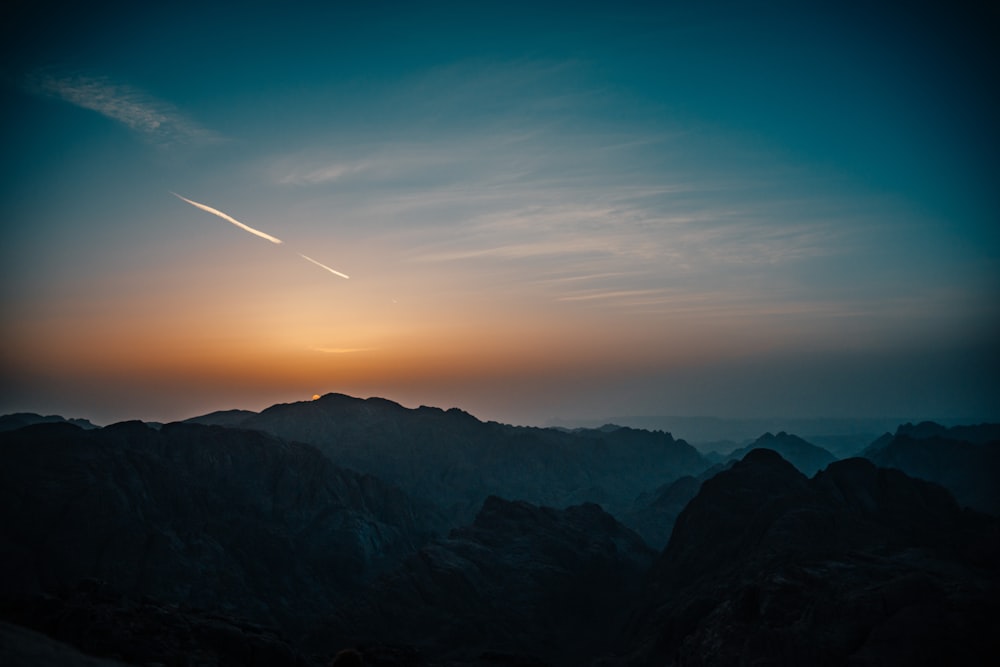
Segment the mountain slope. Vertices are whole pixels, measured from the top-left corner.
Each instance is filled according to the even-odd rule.
[[[620,663],[634,665],[821,664],[840,665],[985,664],[983,660],[1000,649],[995,630],[1000,626],[1000,530],[992,517],[962,511],[945,489],[894,470],[880,469],[864,459],[839,460],[809,480],[773,450],[751,450],[742,461],[706,482],[678,518],[669,545],[651,571],[644,602],[638,607],[624,641],[628,654]]]
[[[377,480],[335,466],[312,447],[287,442],[256,432],[187,424],[167,424],[157,431],[139,422],[127,422],[88,432],[68,424],[40,424],[0,435],[0,597],[59,591],[87,577],[106,580],[123,593],[241,614],[256,621],[277,625],[294,634],[308,618],[327,613],[347,595],[421,545],[428,531],[425,517],[402,492]]]

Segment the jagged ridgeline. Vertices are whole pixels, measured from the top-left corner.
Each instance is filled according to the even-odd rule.
[[[424,407],[410,410],[386,399],[359,399],[337,394],[329,394],[315,401],[276,405],[257,414],[236,412],[215,413],[190,420],[199,423],[225,425],[260,430],[288,440],[312,444],[339,465],[367,472],[404,489],[410,495],[436,503],[457,526],[472,521],[487,495],[493,495],[561,508],[583,502],[597,502],[617,517],[631,508],[639,493],[704,470],[708,465],[694,448],[664,432],[612,427],[571,431],[511,426],[494,422],[483,422],[461,410]]]
[[[907,426],[872,443],[865,458],[837,461],[831,453],[789,433],[768,434],[714,465],[671,434],[610,426],[575,430],[525,428],[482,422],[461,410],[408,409],[386,400],[330,395],[315,401],[275,406],[259,413],[235,410],[165,425],[126,422],[98,429],[88,422],[21,413],[0,421],[0,663],[80,665],[340,665],[491,666],[807,664],[849,665],[990,664],[1000,650],[1000,524],[989,511],[996,486],[996,427]]]

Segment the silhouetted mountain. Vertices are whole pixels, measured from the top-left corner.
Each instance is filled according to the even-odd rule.
[[[862,454],[880,466],[896,468],[916,477],[936,482],[948,488],[962,505],[994,514],[1000,515],[1000,424],[983,424],[976,426],[945,427],[931,422],[924,422],[917,425],[907,424],[900,426],[894,436],[881,438],[868,447]]]
[[[249,410],[233,409],[231,410],[222,410],[191,418],[184,420],[184,423],[190,423],[206,425],[214,425],[228,427],[238,427],[242,422],[258,413]]]
[[[42,423],[69,423],[84,429],[92,429],[99,428],[88,420],[79,418],[75,418],[67,419],[58,415],[52,415],[44,416],[34,413],[14,413],[0,416],[0,432],[15,430],[27,426]]]
[[[343,645],[386,644],[415,646],[424,654],[454,660],[466,660],[485,653],[530,656],[555,664],[579,665],[609,648],[655,554],[634,534],[593,503],[560,510],[504,500],[489,496],[472,525],[452,531],[449,537],[428,545],[320,630],[317,642],[340,641]]]
[[[286,439],[314,445],[339,464],[371,474],[401,487],[410,495],[432,501],[444,508],[456,526],[470,522],[487,495],[496,495],[561,508],[583,502],[596,502],[618,517],[630,509],[639,490],[655,488],[686,474],[697,474],[709,466],[693,448],[668,434],[612,426],[574,431],[509,426],[492,422],[485,423],[460,410],[423,407],[411,410],[384,399],[360,399],[330,393],[318,400],[273,406],[238,423],[240,427],[260,430]]]
[[[778,452],[786,460],[791,463],[801,472],[810,477],[837,459],[828,451],[814,445],[797,436],[780,431],[777,435],[766,433],[759,438],[752,444],[747,447],[733,451],[725,460],[730,461],[743,459],[749,451],[765,448]]]
[[[934,422],[921,422],[915,425],[908,422],[898,427],[896,435],[906,436],[914,440],[940,438],[976,444],[986,444],[1000,441],[1000,424],[985,423],[974,425],[961,425],[948,427]]]
[[[627,656],[615,664],[731,665],[736,664],[803,665],[965,665],[988,664],[1000,648],[996,631],[1000,622],[1000,525],[995,518],[962,510],[944,488],[858,458],[835,462],[809,480],[773,450],[756,449],[731,468],[704,482],[700,491],[678,518],[669,545],[650,572],[645,596],[624,637]]]
[[[65,423],[35,425],[0,435],[0,597],[56,592],[87,578],[106,580],[121,593],[226,612],[234,610],[256,622],[275,624],[293,633],[311,617],[325,614],[381,571],[394,565],[425,542],[430,518],[401,491],[376,479],[337,467],[311,446],[286,442],[263,433],[190,424],[167,424],[157,431],[139,422],[125,422],[89,432]]]

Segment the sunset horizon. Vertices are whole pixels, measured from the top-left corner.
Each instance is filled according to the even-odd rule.
[[[890,5],[763,3],[701,7],[539,3],[469,4],[441,2],[289,9],[262,3],[231,10],[223,4],[164,12],[127,4],[96,8],[19,5],[3,29],[2,134],[7,156],[0,185],[3,232],[0,340],[0,414],[27,411],[109,423],[129,419],[172,421],[223,409],[255,409],[337,393],[464,410],[483,420],[535,426],[632,415],[1000,420],[1000,203],[997,198],[996,14],[974,3],[897,11]]]

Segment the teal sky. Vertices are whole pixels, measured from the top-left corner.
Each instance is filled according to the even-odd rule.
[[[15,5],[2,20],[0,230],[2,237],[0,411],[56,412],[105,422],[127,418],[168,420],[221,408],[256,408],[333,391],[465,409],[480,417],[515,423],[634,414],[745,416],[897,416],[911,418],[1000,418],[1000,233],[997,12],[983,3],[759,3],[332,2],[318,9],[261,2],[83,7],[40,2]],[[278,246],[176,197],[174,192],[284,241]]]

